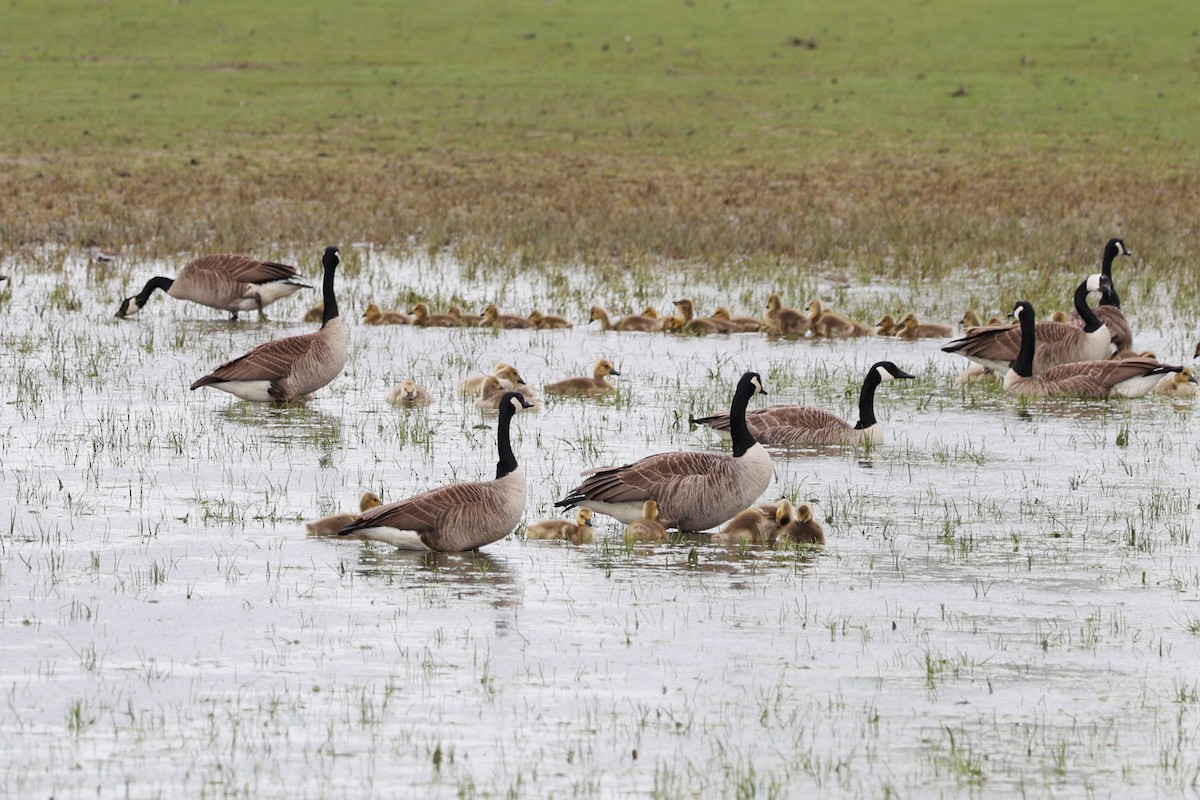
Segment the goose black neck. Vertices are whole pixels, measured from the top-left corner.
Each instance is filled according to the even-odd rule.
[[[334,288],[336,263],[331,265],[327,264],[324,268],[323,291],[323,301],[324,307],[322,320],[324,325],[339,316]]]
[[[502,478],[518,468],[518,463],[511,447],[510,436],[511,421],[515,412],[513,405],[506,400],[500,404],[499,413],[499,420],[497,432],[498,456],[496,479]]]
[[[755,387],[752,382],[744,380],[739,384],[732,401],[730,412],[730,428],[734,457],[741,457],[752,447],[757,443],[746,422],[746,412],[749,401],[755,391]]]
[[[148,300],[155,290],[160,289],[165,292],[169,292],[174,283],[174,279],[159,276],[150,279],[145,285],[143,289],[137,297],[137,302],[139,307],[143,306]]]
[[[1114,306],[1120,308],[1121,304],[1120,299],[1112,283],[1112,266],[1116,256],[1119,254],[1116,247],[1108,247],[1105,251],[1102,264],[1102,274],[1108,278],[1111,290],[1109,294],[1102,294],[1101,298],[1098,305],[1102,306],[1107,305]]]
[[[859,418],[854,429],[863,430],[869,428],[877,423],[874,410],[874,398],[876,389],[882,382],[877,368],[871,368],[864,380],[860,391],[859,406]]]
[[[1012,362],[1011,367],[1018,376],[1025,378],[1032,377],[1036,342],[1036,322],[1032,307],[1028,306],[1021,311],[1019,322],[1021,337],[1020,348],[1016,359]]]
[[[1086,279],[1075,291],[1074,300],[1075,309],[1085,324],[1084,331],[1088,333],[1092,333],[1099,329],[1102,323],[1087,302],[1088,288]]]

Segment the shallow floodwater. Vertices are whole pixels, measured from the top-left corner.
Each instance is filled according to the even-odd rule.
[[[6,796],[597,796],[1177,796],[1200,783],[1200,498],[1189,483],[1200,459],[1195,404],[1163,400],[1016,404],[988,385],[955,386],[963,360],[939,352],[940,341],[771,342],[759,335],[695,338],[601,332],[584,322],[593,298],[621,313],[648,300],[664,311],[685,291],[705,310],[723,302],[753,314],[790,279],[719,286],[669,277],[636,288],[603,285],[578,268],[552,278],[472,275],[445,261],[402,262],[364,251],[340,279],[339,301],[352,329],[347,371],[305,408],[275,410],[188,386],[197,376],[265,339],[312,329],[297,322],[316,291],[271,306],[272,323],[226,323],[221,313],[157,295],[134,322],[112,318],[118,303],[154,274],[173,275],[182,262],[99,267],[67,258],[60,273],[4,263],[13,280],[0,314],[0,742],[0,793]],[[494,420],[454,393],[455,382],[504,359],[536,385],[589,370],[599,356],[617,363],[619,395],[606,401],[554,400],[514,421],[515,449],[529,477],[528,522],[546,518],[581,470],[671,449],[725,449],[719,436],[687,426],[688,415],[725,408],[740,372],[759,370],[773,402],[813,403],[855,419],[858,388],[870,363],[889,358],[919,378],[882,386],[876,404],[889,436],[884,448],[776,451],[772,497],[811,501],[830,538],[824,551],[721,548],[694,536],[670,545],[625,547],[617,524],[599,517],[595,546],[525,541],[518,533],[473,554],[407,554],[374,544],[306,537],[302,521],[354,506],[365,488],[392,500],[449,481],[491,477],[496,462]],[[566,313],[578,327],[550,332],[370,328],[356,322],[368,300],[396,307],[411,291],[437,299]],[[872,316],[909,308],[949,322],[962,314],[972,275],[915,290],[813,285],[833,306]],[[1125,299],[1138,344],[1175,363],[1191,362],[1191,323],[1134,296]],[[427,410],[395,410],[383,397],[406,376],[431,388],[439,402]]]

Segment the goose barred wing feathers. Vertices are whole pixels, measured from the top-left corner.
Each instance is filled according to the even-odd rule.
[[[296,267],[276,262],[262,261],[241,255],[229,254],[220,254],[201,257],[191,262],[188,266],[193,270],[218,273],[222,275],[235,278],[240,282],[258,284],[296,278],[298,274]]]

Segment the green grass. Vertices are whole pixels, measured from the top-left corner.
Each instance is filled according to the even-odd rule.
[[[0,65],[9,90],[0,123],[0,240],[12,250],[44,243],[110,243],[155,254],[216,248],[313,247],[337,239],[454,249],[465,262],[663,261],[717,262],[797,260],[859,264],[871,272],[997,265],[1020,249],[1038,269],[1092,262],[1107,235],[1124,232],[1133,242],[1177,237],[1199,198],[1195,175],[1200,129],[1194,79],[1200,63],[1200,6],[1015,1],[1001,6],[938,1],[901,9],[883,2],[546,2],[359,3],[337,8],[314,2],[242,4],[122,0],[58,6],[19,0],[4,4]],[[1190,240],[1163,253],[1184,263]]]

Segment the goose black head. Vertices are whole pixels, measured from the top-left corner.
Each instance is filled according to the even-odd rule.
[[[887,361],[882,361],[874,364],[871,369],[878,374],[881,381],[889,381],[895,379],[914,379],[915,376],[904,371],[897,367],[893,362]]]
[[[1117,238],[1113,238],[1106,244],[1104,256],[1110,258],[1114,258],[1121,255],[1132,256],[1133,254],[1127,248],[1123,240]]]
[[[340,263],[340,252],[338,247],[334,246],[328,246],[325,250],[322,260],[322,266],[328,269],[336,268]]]
[[[515,413],[534,407],[532,403],[528,402],[520,392],[507,392],[503,397],[501,402],[512,407]]]

